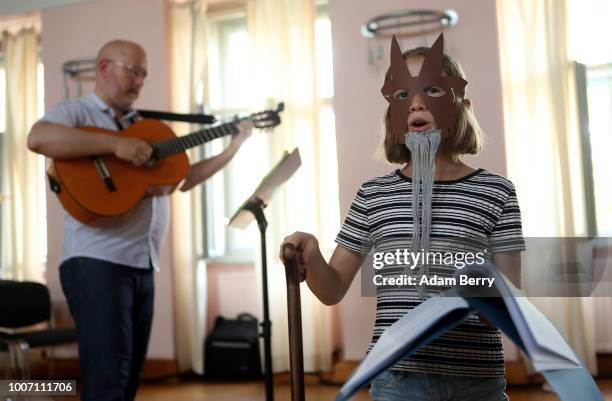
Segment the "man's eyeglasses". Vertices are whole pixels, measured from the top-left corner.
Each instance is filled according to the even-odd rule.
[[[146,79],[147,75],[147,71],[134,65],[124,63],[124,62],[118,60],[108,59],[107,58],[108,61],[113,63],[125,69],[131,76],[135,78]]]

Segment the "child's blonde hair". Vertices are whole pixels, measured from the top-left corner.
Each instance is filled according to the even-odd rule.
[[[456,134],[446,144],[451,153],[451,158],[457,162],[462,154],[476,154],[482,150],[483,134],[471,108],[463,102],[465,94],[456,94],[456,100],[454,104],[458,117]],[[391,129],[390,114],[389,106],[387,108],[384,119],[384,129],[385,133],[383,146],[387,160],[392,163],[410,163],[410,151],[403,145],[399,145],[396,138]],[[462,69],[454,59],[444,53],[442,69],[449,76],[455,76],[465,79],[465,75]],[[402,53],[404,60],[416,56],[426,56],[430,49],[426,47],[419,47]],[[385,74],[385,84],[390,78],[390,67]]]

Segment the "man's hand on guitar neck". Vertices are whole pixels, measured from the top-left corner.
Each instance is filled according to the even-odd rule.
[[[244,120],[235,125],[240,131],[232,137],[231,141],[229,146],[238,150],[241,146],[251,135],[253,126],[253,122],[249,120]]]
[[[130,162],[135,166],[139,166],[145,163],[151,156],[153,149],[148,143],[141,139],[126,137],[117,137],[114,154],[118,158]]]
[[[247,120],[236,124],[239,132],[233,136],[229,145],[225,150],[215,156],[203,160],[191,165],[189,173],[180,188],[181,191],[186,191],[190,189],[209,178],[226,165],[234,156],[242,145],[251,135],[253,123]]]

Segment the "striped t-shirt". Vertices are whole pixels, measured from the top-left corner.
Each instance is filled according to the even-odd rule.
[[[448,181],[435,181],[432,196],[431,251],[444,250],[435,248],[436,240],[454,238],[480,244],[491,253],[515,252],[524,250],[520,212],[513,184],[507,178],[480,169],[462,178]],[[412,183],[410,178],[403,175],[399,169],[392,173],[366,181],[359,189],[336,240],[338,244],[350,250],[364,254],[373,249],[384,249],[398,240],[410,242],[413,230],[412,201]],[[392,369],[407,371],[479,377],[500,377],[504,375],[504,365],[500,331],[482,324],[477,316],[473,315],[408,358],[397,363]],[[377,304],[375,325],[370,350],[384,330],[413,308],[445,287],[428,288],[425,293],[413,287],[376,287]],[[456,270],[455,266],[429,265],[427,275],[451,276]],[[401,268],[390,266],[385,273],[401,273]]]

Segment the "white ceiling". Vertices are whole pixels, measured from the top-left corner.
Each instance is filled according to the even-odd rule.
[[[0,16],[5,16],[24,13],[45,8],[89,1],[92,0],[0,0]]]

